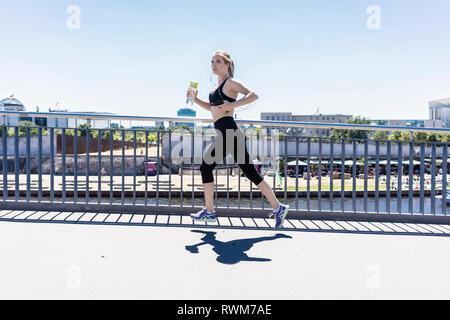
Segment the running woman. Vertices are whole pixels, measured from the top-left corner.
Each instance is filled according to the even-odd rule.
[[[238,127],[233,117],[235,108],[248,104],[258,99],[258,95],[249,89],[241,82],[233,78],[234,74],[234,63],[229,54],[223,50],[218,50],[213,53],[211,64],[212,70],[218,78],[218,87],[209,94],[209,102],[203,101],[197,97],[199,91],[194,91],[194,102],[203,108],[211,112],[215,129],[219,130],[220,134],[215,138],[222,142],[223,149],[220,155],[224,158],[231,152],[235,161],[242,170],[247,178],[252,181],[267,199],[273,208],[273,213],[275,220],[275,229],[279,229],[283,224],[289,208],[288,205],[281,204],[268,184],[258,172],[253,163],[251,163],[248,151],[245,144],[245,135],[242,129]],[[205,156],[209,155],[215,158],[216,144],[212,143],[206,151],[200,167],[204,191],[205,207],[200,211],[190,215],[194,221],[199,221],[216,222],[216,213],[214,210],[214,184],[213,171],[217,164],[215,161],[205,161]],[[244,143],[241,143],[242,148],[238,148],[238,140],[239,136]],[[236,100],[239,93],[245,95],[242,99]],[[232,142],[229,134],[231,130]],[[234,147],[227,148],[230,144]],[[187,97],[191,92],[188,90]]]

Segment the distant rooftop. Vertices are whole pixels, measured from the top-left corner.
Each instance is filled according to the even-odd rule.
[[[445,105],[450,106],[450,97],[448,98],[441,99],[430,101],[429,103],[430,107],[438,105]]]
[[[22,102],[12,96],[8,98],[6,98],[0,101],[0,110],[7,110],[20,111],[24,111],[25,109],[25,107]]]

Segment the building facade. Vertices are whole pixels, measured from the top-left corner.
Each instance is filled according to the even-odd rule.
[[[180,108],[177,112],[177,116],[180,117],[191,117],[195,118],[196,116],[196,112],[194,109],[188,108]],[[193,129],[195,128],[195,123],[185,122],[175,122],[173,125],[175,126],[186,125]]]
[[[70,118],[68,119],[67,120],[67,127],[70,128],[77,128],[79,125],[84,124],[89,124],[90,127],[94,129],[111,128],[112,126],[112,120],[108,119],[101,119],[95,120],[93,119],[91,120],[75,118]],[[95,115],[99,114],[112,115],[117,115],[116,113],[106,112],[97,112],[75,111],[67,111],[67,108],[65,112],[75,113],[90,114]],[[121,120],[120,123],[122,122]]]
[[[391,120],[371,120],[371,125],[375,125],[394,126],[415,127],[419,128],[426,127],[426,121],[428,120],[409,120],[393,119]]]
[[[32,122],[38,126],[47,126],[47,117],[36,117],[14,116],[9,115],[1,117],[0,122],[0,126],[4,123],[9,126],[18,126],[20,121],[28,121]],[[22,112],[26,111],[26,109],[22,102],[21,102],[12,95],[8,98],[4,99],[0,101],[0,111],[13,111]],[[38,111],[38,106],[37,109]]]
[[[6,98],[0,101],[0,111],[25,111],[25,106],[17,99],[12,96],[8,97],[10,98]],[[4,116],[0,117],[0,123],[1,125],[5,124],[9,126],[17,126],[21,120],[22,121],[24,120],[20,118],[22,117],[14,116]],[[29,119],[24,119],[27,120]]]
[[[89,122],[92,128],[107,128],[111,127],[111,120],[91,120],[71,118],[62,118],[30,116],[8,116],[10,115],[0,117],[0,126],[4,123],[9,126],[18,126],[20,121],[29,121],[38,126],[53,128],[74,128],[81,124]],[[23,112],[27,111],[23,103],[12,96],[9,97],[0,101],[0,111],[14,111]],[[53,109],[49,108],[49,113],[53,112],[58,113],[66,113],[70,112],[77,113],[76,111],[70,111],[66,108],[61,108]],[[91,115],[100,114],[109,114],[114,115],[114,113],[104,112],[89,112],[81,111],[80,113],[93,114]],[[37,113],[40,108],[36,107]]]
[[[450,126],[450,98],[446,98],[446,99],[435,100],[429,102],[429,120],[435,122],[432,127],[437,127],[441,123],[442,127],[449,128]]]

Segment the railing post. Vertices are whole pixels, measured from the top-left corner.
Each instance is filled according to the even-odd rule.
[[[76,127],[74,130],[74,137],[73,135],[74,143],[74,150],[73,154],[74,164],[74,202],[77,203],[78,201],[78,130]]]
[[[398,142],[397,163],[397,212],[401,214],[401,210],[402,186],[403,164],[402,147],[402,143]]]
[[[121,165],[122,163],[121,170],[121,175],[122,181],[121,186],[122,184],[121,193],[121,204],[124,205],[124,201],[125,185],[125,143],[125,130],[123,127],[121,130],[121,136],[122,150]]]
[[[330,154],[329,173],[329,179],[330,183],[329,188],[330,211],[333,212],[333,207],[334,196],[333,198],[334,187],[333,183],[334,183],[333,177],[334,167],[334,138],[331,138],[330,141]]]
[[[298,179],[299,171],[298,169],[299,165],[298,160],[299,162],[299,138],[300,137],[296,136],[296,168],[295,173],[296,177],[295,190],[296,211],[298,212],[299,208],[298,197]]]
[[[114,140],[113,136],[115,131],[114,131],[110,129],[109,132],[110,152],[110,205],[112,205],[113,201],[113,182],[114,170],[114,166],[113,161],[114,157],[113,153],[114,149]]]
[[[408,212],[413,215],[413,193],[414,179],[413,172],[414,160],[414,156],[413,152],[414,146],[413,142],[410,142],[409,145],[409,183],[408,188],[409,186],[408,193]]]
[[[310,190],[311,182],[310,184],[311,176],[311,139],[309,136],[307,139],[307,207],[308,213],[310,210]]]
[[[390,214],[390,195],[391,187],[390,183],[391,177],[391,141],[387,141],[387,153],[386,158],[387,162],[386,167],[386,212]]]
[[[341,207],[341,211],[345,213],[345,153],[346,145],[345,140],[346,139],[342,138],[341,145],[341,163],[340,172],[341,188],[340,195]]]
[[[30,127],[26,126],[26,163],[27,183],[27,202],[30,202],[31,198],[31,179],[30,175],[31,171],[31,153],[30,146]],[[63,199],[63,203],[65,199],[65,197],[64,196]],[[64,171],[64,166],[63,169]]]
[[[356,206],[356,192],[357,176],[357,172],[356,153],[356,147],[357,149],[356,141],[354,138],[352,141],[353,145],[352,158],[353,165],[352,163],[352,207],[353,212],[355,212],[357,211]]]
[[[19,129],[16,125],[16,127],[14,127],[14,140],[15,160],[15,201],[18,201],[20,198],[20,192],[19,187],[20,189],[19,178],[19,171],[20,167],[19,154]]]
[[[318,198],[317,196],[318,202],[318,210],[321,211],[322,209],[321,203],[321,199],[322,179],[321,180],[322,174],[322,138],[319,138],[318,141],[319,147],[318,166]]]
[[[380,173],[379,175],[380,169],[379,164],[380,156],[379,158],[380,148],[380,142],[378,141],[376,141],[376,149],[375,168],[375,212],[378,213],[379,213],[379,179]]]
[[[98,129],[97,134],[98,132],[97,141],[98,161],[97,173],[98,181],[97,199],[99,204],[101,203],[102,191],[102,150],[101,146],[102,140],[102,134],[103,134],[101,129]]]
[[[420,213],[424,214],[424,191],[425,185],[424,176],[425,166],[424,162],[425,156],[425,144],[421,142],[420,147]]]
[[[2,190],[3,196],[3,200],[6,201],[8,197],[8,188],[7,179],[8,181],[7,174],[7,129],[5,119],[2,125],[2,144],[3,148],[2,152],[3,164],[3,192]]]
[[[144,165],[145,185],[145,199],[144,201],[146,207],[148,204],[148,153],[149,143],[148,145],[149,139],[149,134],[148,130],[145,130],[145,156]]]
[[[86,129],[86,182],[85,187],[86,185],[85,192],[85,200],[86,206],[89,202],[89,188],[90,190],[89,183],[89,179],[90,175],[89,170],[90,172],[90,134],[89,123]]]
[[[55,159],[54,161],[55,153],[54,139],[55,137],[54,132],[54,128],[50,128],[50,199],[52,204],[54,201],[54,185],[55,165]]]
[[[435,195],[436,191],[435,188],[435,184],[436,178],[435,180],[436,170],[436,143],[432,143],[431,148],[432,148],[431,161],[431,208],[431,212],[434,216],[436,214],[435,205]]]
[[[447,173],[448,167],[447,163],[448,149],[448,144],[445,143],[443,144],[442,161],[441,167],[442,169],[442,214],[445,214],[447,217]]]
[[[38,202],[41,202],[42,200],[42,129],[40,126],[38,129],[38,160],[39,164],[38,169]]]
[[[364,186],[363,197],[364,205],[363,203],[364,208],[364,212],[368,212],[368,140],[367,138],[364,142]]]

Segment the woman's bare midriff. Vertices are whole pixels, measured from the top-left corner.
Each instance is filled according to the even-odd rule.
[[[229,116],[233,117],[234,113],[234,107],[232,110],[228,111],[224,111],[219,109],[220,106],[212,106],[211,109],[213,120],[215,122],[221,118]]]

